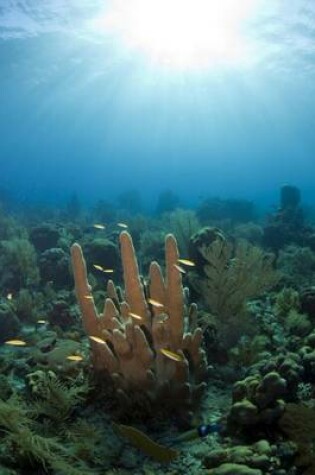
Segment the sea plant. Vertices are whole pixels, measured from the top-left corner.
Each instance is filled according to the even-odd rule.
[[[241,240],[234,244],[225,239],[216,239],[213,243],[208,246],[201,246],[200,251],[205,260],[204,270],[205,278],[201,278],[196,276],[192,278],[192,282],[197,291],[199,291],[208,309],[222,321],[226,321],[232,318],[239,316],[244,311],[246,301],[261,294],[275,283],[278,277],[273,267],[273,256],[265,253],[261,248],[252,245],[245,241]]]
[[[45,405],[37,404],[35,395],[29,398],[18,396],[14,392],[6,401],[0,398],[0,463],[9,468],[24,469],[28,468],[34,471],[41,467],[45,472],[52,470],[53,474],[68,475],[88,475],[96,472],[87,465],[86,461],[97,462],[97,459],[93,460],[93,453],[92,448],[86,458],[79,456],[74,435],[70,436],[73,425],[75,434],[78,423],[68,419],[76,405],[70,408],[70,404],[75,404],[78,400],[78,389],[73,390],[70,384],[68,385],[69,395],[66,394],[66,388],[60,383],[57,378],[46,378],[50,389],[41,387],[40,391],[47,396]],[[51,417],[51,423],[47,423],[47,417]]]
[[[2,287],[12,288],[17,290],[29,286],[37,285],[39,282],[39,271],[37,265],[37,259],[35,250],[33,246],[27,238],[16,238],[16,237],[9,240],[4,240],[0,242],[1,254],[1,259],[0,264],[3,269],[5,269],[0,283]]]
[[[175,235],[178,245],[180,251],[182,255],[188,257],[189,255],[189,246],[190,238],[199,230],[201,226],[196,214],[193,210],[185,210],[179,208],[172,212],[169,216],[169,226],[171,231]]]
[[[33,409],[38,417],[46,417],[51,421],[57,423],[65,423],[79,404],[85,400],[90,389],[86,378],[78,377],[73,380],[68,378],[67,382],[62,382],[53,371],[45,371],[39,370],[28,375],[28,380],[34,399]]]
[[[65,444],[56,435],[50,436],[41,434],[32,413],[31,409],[24,400],[14,394],[6,401],[0,399],[0,417],[1,441],[0,462],[9,467],[33,467],[40,466],[46,469],[50,467],[58,473],[73,475],[81,475],[91,473],[86,465],[83,461],[76,460],[72,457],[70,448]]]

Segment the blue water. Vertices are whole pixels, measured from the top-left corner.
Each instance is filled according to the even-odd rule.
[[[248,20],[245,33],[248,42],[255,46],[247,64],[220,64],[200,70],[174,70],[152,63],[141,51],[125,48],[115,35],[95,33],[89,25],[111,2],[87,0],[0,0],[0,188],[22,203],[63,203],[74,191],[87,206],[99,199],[113,199],[123,191],[133,189],[139,191],[148,208],[153,206],[159,192],[171,188],[187,206],[207,196],[247,198],[267,207],[277,201],[279,186],[286,182],[299,186],[307,203],[315,204],[315,56],[315,3],[307,0],[261,0],[254,16]]]

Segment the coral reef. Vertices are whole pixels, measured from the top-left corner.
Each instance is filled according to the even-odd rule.
[[[68,209],[42,209],[35,206],[19,217],[0,212],[0,327],[0,473],[4,475],[97,475],[208,474],[221,475],[314,475],[315,341],[315,301],[314,230],[305,220],[300,203],[299,190],[287,186],[282,191],[280,210],[265,227],[263,239],[261,223],[249,221],[251,206],[215,199],[208,209],[212,214],[204,218],[210,226],[201,229],[194,209],[178,209],[149,216],[138,213],[137,195],[125,193],[121,196],[120,209],[102,201],[95,210],[78,209],[75,199]],[[274,225],[277,243],[266,243],[266,226]],[[74,293],[69,250],[70,246],[75,284]],[[275,248],[277,259],[269,254],[268,248]]]

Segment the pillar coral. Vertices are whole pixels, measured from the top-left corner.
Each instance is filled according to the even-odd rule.
[[[148,395],[152,401],[161,396],[177,401],[180,406],[190,407],[198,401],[204,387],[207,368],[205,353],[202,347],[203,333],[197,325],[197,309],[196,304],[186,305],[181,272],[177,266],[179,257],[176,239],[171,233],[165,237],[165,278],[157,261],[151,263],[148,283],[141,278],[131,236],[126,230],[120,234],[120,244],[124,283],[124,290],[117,289],[112,280],[108,280],[107,291],[103,312],[99,315],[95,306],[91,287],[88,282],[86,265],[80,244],[74,243],[71,250],[77,299],[81,310],[84,328],[88,336],[96,336],[104,341],[99,343],[90,338],[92,363],[96,372],[106,371],[114,382],[118,393],[127,402],[130,392],[139,391]],[[175,361],[162,354],[161,349],[167,349],[181,356],[181,361]],[[159,306],[152,304],[153,301],[160,302]]]

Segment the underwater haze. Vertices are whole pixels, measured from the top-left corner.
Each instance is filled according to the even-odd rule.
[[[301,188],[305,202],[314,203],[315,139],[315,4],[306,0],[263,0],[237,2],[231,1],[237,15],[235,4],[244,4],[245,13],[235,27],[246,52],[238,57],[224,57],[225,51],[204,59],[201,65],[185,63],[185,54],[191,45],[189,22],[182,47],[177,43],[172,55],[160,61],[169,44],[165,38],[164,50],[151,51],[144,37],[129,41],[123,12],[124,2],[105,0],[0,0],[0,87],[1,101],[0,118],[1,188],[17,201],[27,203],[64,203],[74,191],[83,203],[90,204],[100,199],[112,199],[125,190],[133,189],[141,193],[147,208],[154,206],[158,193],[169,188],[177,194],[185,205],[190,205],[207,196],[247,199],[269,206],[277,201],[278,189],[285,182]],[[157,20],[157,36],[167,28],[175,34],[182,13],[179,5],[172,24],[167,23],[167,8]],[[209,30],[216,28],[216,11],[208,8]],[[116,22],[114,26],[107,20],[116,8]],[[141,1],[132,1],[128,4],[138,8],[141,16]],[[149,31],[152,19],[140,18]],[[196,9],[203,6],[201,1],[195,3]],[[219,45],[221,37],[211,39]],[[232,21],[222,26],[229,30]],[[149,5],[163,3],[150,0]],[[184,62],[176,61],[183,54]],[[189,54],[197,56],[193,48]]]
[[[0,475],[315,475],[315,0],[0,0]]]

